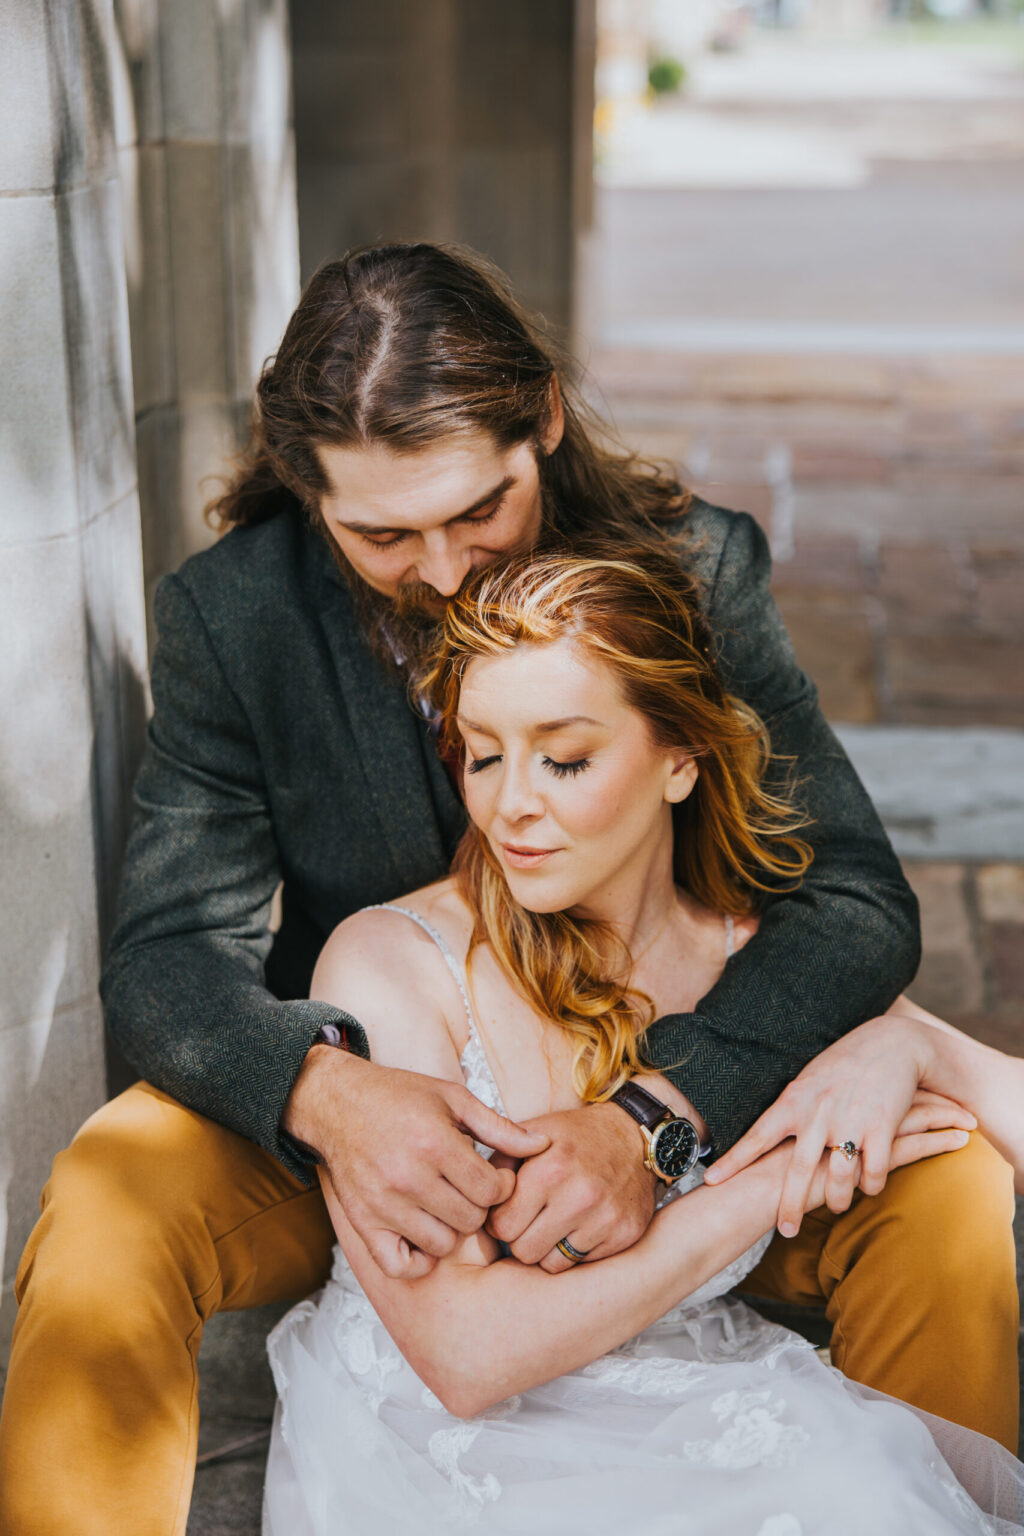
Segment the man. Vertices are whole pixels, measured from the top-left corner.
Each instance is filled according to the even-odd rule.
[[[773,896],[759,930],[694,1014],[657,1021],[646,1042],[699,1131],[724,1151],[821,1047],[892,1001],[917,965],[916,907],[864,792],[821,715],[769,596],[766,543],[751,519],[687,501],[675,480],[597,447],[539,335],[494,274],[467,257],[430,246],[377,247],[326,267],[313,279],[259,388],[251,452],[216,510],[232,533],[160,586],[152,721],[104,993],[109,1027],[146,1080],[97,1113],[57,1161],[19,1277],[19,1315],[0,1438],[0,1518],[9,1533],[184,1531],[196,1442],[196,1358],[204,1320],[215,1311],[293,1297],[315,1289],[326,1273],[332,1235],[310,1166],[320,1156],[349,1217],[386,1273],[414,1278],[485,1220],[523,1262],[568,1263],[555,1244],[585,1216],[596,1258],[631,1244],[651,1219],[655,1188],[635,1121],[615,1103],[513,1127],[461,1088],[370,1064],[358,1020],[305,998],[318,949],[345,914],[442,876],[465,822],[457,788],[404,679],[441,603],[476,565],[531,546],[551,527],[570,540],[664,529],[698,582],[727,683],[763,715],[779,756],[795,760],[816,860],[799,892]],[[804,1300],[828,1300],[838,1358],[851,1375],[1007,1438],[1015,1429],[1015,1289],[999,1161],[981,1141],[972,1150],[900,1171],[876,1204],[858,1198],[844,1216],[821,1213],[762,1275],[762,1286]],[[858,1169],[837,1153],[829,1204],[848,1206]],[[516,1177],[479,1159],[464,1132],[525,1163]],[[281,928],[269,933],[272,895],[282,881]],[[824,1127],[836,1145],[859,1135],[850,1123]],[[922,1241],[953,1226],[956,1243]],[[959,1254],[971,1253],[970,1300]]]

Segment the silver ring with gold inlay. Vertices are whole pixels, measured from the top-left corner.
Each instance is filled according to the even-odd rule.
[[[583,1261],[588,1257],[588,1253],[579,1250],[565,1237],[555,1245],[557,1250],[567,1259],[574,1264]]]

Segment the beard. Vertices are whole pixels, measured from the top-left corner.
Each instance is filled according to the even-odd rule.
[[[359,629],[376,660],[392,675],[408,679],[418,674],[441,637],[448,605],[461,595],[479,568],[470,569],[456,593],[445,597],[429,584],[415,581],[401,585],[395,594],[384,594],[372,586],[355,570],[328,531],[320,515],[312,513],[311,525],[324,541],[350,593]],[[566,543],[559,530],[554,500],[549,494],[542,471],[540,478],[541,518],[540,532],[532,547],[539,551]],[[488,565],[523,554],[525,546],[496,552]]]
[[[324,527],[320,532],[351,595],[359,629],[375,659],[392,675],[406,679],[417,674],[440,638],[448,603],[455,599],[443,596],[427,583],[415,582],[402,585],[395,594],[385,594],[372,587],[353,567]],[[476,573],[470,570],[460,588],[460,593]]]

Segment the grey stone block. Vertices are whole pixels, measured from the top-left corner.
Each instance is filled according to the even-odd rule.
[[[1024,860],[1024,731],[994,728],[877,727],[844,725],[837,732],[880,813],[899,855],[910,858]]]
[[[145,145],[120,150],[119,161],[125,275],[128,301],[134,405],[136,415],[174,400],[177,388],[170,255],[170,233],[167,214],[166,154],[163,146]]]
[[[115,104],[114,83],[120,64],[120,46],[114,23],[111,0],[78,0],[78,4],[47,6],[49,72],[55,143],[54,185],[59,192],[110,179],[115,173]]]
[[[290,133],[280,145],[268,148],[256,142],[225,147],[229,280],[226,286],[231,392],[248,403],[265,361],[277,348],[290,315],[299,299],[299,258],[294,149]]]
[[[63,313],[55,210],[52,197],[0,198],[0,270],[5,274],[0,290],[0,325],[4,338],[4,367],[0,390],[0,507],[0,545],[52,537],[73,527],[77,520],[77,491],[66,370]]]
[[[220,10],[219,42],[221,63],[219,84],[220,96],[220,138],[231,143],[279,141],[291,122],[291,51],[289,37],[289,7],[285,0],[251,2]]]
[[[4,9],[4,35],[0,58],[0,187],[3,191],[46,190],[53,186],[54,172],[53,122],[51,108],[46,11],[36,0],[9,0]]]
[[[85,523],[129,493],[136,483],[133,394],[119,182],[113,177],[104,183],[59,195],[56,204],[70,403],[75,446],[79,522]]]
[[[267,1444],[261,1440],[254,1445],[243,1446],[223,1458],[197,1468],[186,1536],[260,1536],[263,1479]],[[200,1452],[213,1450],[235,1441],[245,1441],[262,1428],[260,1422],[249,1419],[214,1419],[200,1425]]]
[[[116,117],[116,141],[119,149],[163,140],[163,91],[159,39],[160,0],[114,0],[114,15],[121,53],[121,67],[131,100],[131,121],[127,122],[120,111]]]
[[[180,495],[179,412],[174,405],[152,408],[140,416],[136,425],[140,512],[147,598],[150,589],[163,573],[176,568],[186,556],[179,516]]]
[[[76,535],[9,548],[0,561],[0,609],[6,630],[0,652],[0,690],[9,727],[0,737],[0,783],[3,787],[4,814],[0,824],[0,863],[7,889],[18,897],[7,902],[0,934],[0,1029],[50,1017],[57,1010],[77,1004],[95,988],[98,966],[92,809],[93,729],[87,672],[80,542]]]
[[[47,1013],[12,1030],[0,1031],[0,1081],[4,1086],[3,1132],[0,1141],[0,1176],[4,1190],[4,1281],[12,1279],[25,1242],[38,1215],[40,1194],[55,1156],[70,1140],[80,1125],[105,1100],[105,1071],[99,998],[88,998],[53,1014]],[[4,1295],[4,1310],[9,1314],[1,1332],[9,1338],[8,1324],[13,1319],[13,1294]]]
[[[211,143],[222,137],[221,69],[221,34],[225,10],[241,8],[209,5],[209,0],[175,0],[174,6],[158,6],[160,64],[163,89],[163,134],[169,142]]]
[[[182,545],[187,556],[214,543],[216,534],[204,520],[203,507],[220,489],[230,469],[230,462],[240,447],[237,431],[237,414],[232,400],[184,405],[179,417],[179,487],[178,520]]]
[[[179,398],[223,396],[230,391],[225,310],[225,297],[228,272],[226,264],[223,147],[217,143],[177,143],[167,144],[166,157],[175,346]]]
[[[86,527],[82,538],[86,637],[93,723],[93,835],[99,933],[104,949],[112,931],[120,866],[131,815],[131,791],[141,754],[149,696],[140,519],[137,493],[133,492]]]
[[[216,1418],[257,1419],[271,1416],[275,1401],[275,1391],[266,1353],[266,1338],[279,1319],[288,1309],[288,1305],[274,1305],[246,1311],[224,1312],[214,1316],[205,1327],[199,1357],[200,1419]]]

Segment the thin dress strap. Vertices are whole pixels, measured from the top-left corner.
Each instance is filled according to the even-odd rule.
[[[487,1058],[471,1004],[465,972],[445,939],[431,923],[416,911],[398,903],[379,903],[362,910],[389,910],[402,914],[418,925],[435,943],[456,983],[464,1005],[468,1026],[467,1042],[459,1060],[468,1088],[483,1102],[503,1115],[506,1114],[494,1073]]]

